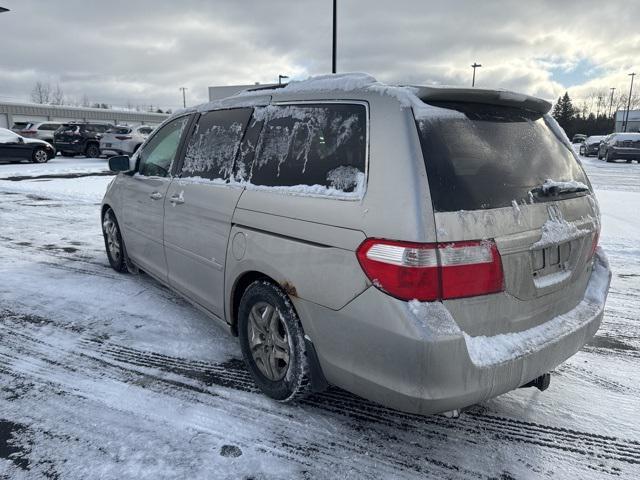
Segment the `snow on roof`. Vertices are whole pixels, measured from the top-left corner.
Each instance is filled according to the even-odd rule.
[[[358,91],[370,92],[393,97],[404,107],[412,108],[417,119],[449,117],[457,117],[464,118],[464,114],[456,111],[427,104],[419,96],[424,90],[448,90],[461,92],[468,96],[477,94],[488,101],[491,95],[505,102],[543,102],[530,96],[504,90],[462,89],[458,87],[437,86],[429,87],[390,85],[382,83],[367,73],[355,72],[356,73],[328,74],[308,77],[307,79],[289,82],[286,86],[282,87],[247,89],[225,98],[206,103],[198,106],[177,111],[173,116],[189,112],[201,112],[208,111],[226,106],[253,106],[268,103],[271,95],[297,93],[335,91],[341,91],[345,92]]]

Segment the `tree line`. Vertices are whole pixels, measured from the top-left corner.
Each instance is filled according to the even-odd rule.
[[[588,135],[605,135],[611,133],[615,130],[615,115],[618,110],[626,110],[629,97],[625,94],[607,96],[602,92],[594,92],[581,101],[580,105],[576,106],[566,91],[553,106],[552,115],[564,130],[569,138],[578,133]],[[631,109],[638,108],[640,104],[640,95],[634,94],[631,98]]]
[[[31,92],[31,99],[33,103],[50,105],[63,106],[63,105],[90,108],[113,109],[113,106],[105,103],[95,102],[91,102],[85,93],[80,99],[74,100],[66,96],[58,83],[54,86],[48,83],[37,81]],[[145,112],[165,113],[172,114],[171,109],[163,110],[160,108],[154,108],[153,105],[146,106],[136,105],[135,106],[128,102],[126,109],[134,111]]]

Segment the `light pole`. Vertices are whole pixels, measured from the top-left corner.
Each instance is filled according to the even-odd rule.
[[[611,92],[610,100],[609,117],[613,116],[612,115],[612,108],[614,93],[616,89],[615,87],[612,87],[610,88]]]
[[[336,47],[337,41],[337,0],[333,0],[333,31],[332,54],[332,73],[335,74],[336,72],[336,63],[337,45]]]
[[[281,85],[282,85],[282,80],[285,79],[289,79],[289,76],[283,75],[278,75],[278,84]]]
[[[635,72],[634,72],[627,75],[631,76],[631,81],[629,95],[626,114],[625,116],[624,127],[624,132],[628,131],[627,130],[629,115],[629,113],[631,102],[632,93],[633,85],[634,78],[636,74]]]
[[[472,87],[476,86],[475,85],[476,68],[482,67],[482,65],[475,62],[470,66],[473,68]]]
[[[183,108],[186,108],[186,93],[187,87],[181,87],[178,89],[182,91],[183,101]]]

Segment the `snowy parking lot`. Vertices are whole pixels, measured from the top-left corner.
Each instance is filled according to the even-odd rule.
[[[613,277],[603,325],[589,345],[554,371],[549,390],[521,389],[472,407],[455,420],[441,416],[424,417],[396,412],[334,388],[294,405],[277,404],[258,392],[242,363],[237,340],[174,294],[145,275],[119,275],[109,267],[100,228],[99,204],[110,177],[104,159],[57,158],[46,164],[0,164],[0,478],[190,478],[268,479],[273,478],[571,478],[640,478],[640,164],[610,164],[591,158],[582,158],[603,210],[601,244],[609,256]]]

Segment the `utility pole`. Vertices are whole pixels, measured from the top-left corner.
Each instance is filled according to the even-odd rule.
[[[181,87],[178,89],[182,91],[183,101],[183,108],[186,108],[186,93],[187,87]]]
[[[624,126],[624,130],[622,131],[626,132],[627,130],[629,116],[629,112],[631,104],[632,93],[634,77],[635,77],[636,73],[634,72],[627,75],[631,76],[631,81],[629,95],[626,114],[625,117]]]
[[[282,80],[285,79],[289,79],[289,76],[283,75],[278,75],[278,85],[282,85]]]
[[[333,0],[333,33],[332,56],[332,73],[335,74],[336,70],[337,38],[337,0]]]
[[[597,107],[596,120],[599,116],[600,111],[600,107],[602,103],[602,99],[603,99],[602,95],[598,95]]]
[[[482,65],[475,62],[470,66],[473,68],[472,87],[476,86],[475,85],[476,68],[482,67]]]
[[[611,92],[610,100],[609,117],[613,116],[612,115],[612,108],[614,93],[616,89],[615,87],[612,87],[610,88]]]

